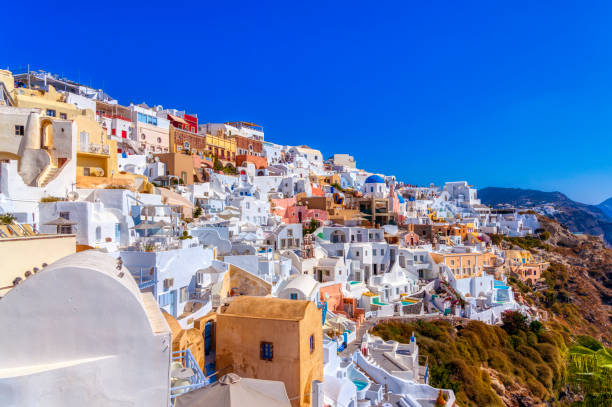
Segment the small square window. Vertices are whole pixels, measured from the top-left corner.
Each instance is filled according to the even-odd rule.
[[[293,300],[297,300],[298,298],[297,293],[291,293],[290,295],[290,299]]]
[[[24,136],[24,126],[22,125],[15,125],[15,135],[18,136]]]
[[[65,113],[60,113],[60,119],[65,120],[67,119],[67,114]]]
[[[269,342],[261,342],[260,345],[260,357],[263,361],[264,360],[272,361],[273,357],[273,344]]]

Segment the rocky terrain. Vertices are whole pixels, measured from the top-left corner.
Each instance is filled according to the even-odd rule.
[[[550,235],[543,243],[543,248],[534,247],[529,250],[552,264],[545,276],[545,281],[533,290],[526,290],[521,287],[525,297],[540,307],[546,309],[556,316],[561,324],[566,326],[575,334],[590,334],[610,346],[612,337],[612,250],[599,238],[587,235],[575,235],[558,222],[543,216],[538,216],[542,229]],[[512,243],[505,241],[501,244],[508,248]]]

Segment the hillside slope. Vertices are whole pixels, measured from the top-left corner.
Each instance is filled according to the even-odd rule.
[[[612,219],[598,206],[585,204],[571,200],[565,195],[559,192],[546,192],[528,189],[488,187],[478,190],[478,196],[484,205],[489,205],[494,208],[506,205],[522,208],[534,208],[549,205],[554,207],[555,212],[549,215],[566,226],[574,233],[585,233],[596,236],[602,236],[608,244],[612,246]]]
[[[541,327],[538,323],[528,324],[519,315],[505,319],[503,327],[486,325],[481,322],[464,320],[454,327],[448,320],[409,323],[396,321],[377,324],[372,332],[386,340],[407,341],[413,331],[417,334],[417,341],[422,356],[428,360],[432,386],[454,389],[460,406],[507,406],[516,407],[533,406],[612,407],[612,373],[608,366],[605,373],[589,371],[587,375],[578,369],[598,366],[589,359],[589,351],[606,362],[599,367],[606,367],[612,350],[612,251],[598,238],[586,235],[575,235],[556,221],[540,215],[539,220],[544,231],[539,237],[511,238],[499,235],[492,236],[492,240],[504,249],[523,248],[551,263],[541,282],[533,286],[522,283],[514,276],[509,276],[509,283],[524,302],[547,313],[547,318]]]

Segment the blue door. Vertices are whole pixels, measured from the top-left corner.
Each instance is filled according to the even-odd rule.
[[[205,341],[205,355],[209,355],[210,352],[212,347],[212,322],[208,321],[205,325],[204,337]]]
[[[170,297],[169,303],[170,307],[170,313],[172,316],[177,317],[177,299],[176,290],[169,291]]]

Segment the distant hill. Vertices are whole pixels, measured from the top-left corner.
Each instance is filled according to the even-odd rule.
[[[612,198],[610,198],[597,205],[597,207],[601,209],[608,217],[612,218]]]
[[[532,208],[547,205],[553,206],[556,211],[548,216],[563,224],[575,233],[585,233],[597,236],[603,236],[608,245],[612,245],[612,216],[606,213],[607,205],[612,206],[612,199],[608,200],[597,206],[584,204],[572,200],[562,193],[557,191],[553,192],[545,192],[537,190],[514,188],[487,187],[478,191],[478,196],[483,204],[498,207],[506,205],[525,208]],[[602,207],[605,203],[606,209]]]

